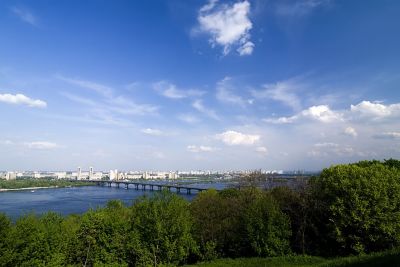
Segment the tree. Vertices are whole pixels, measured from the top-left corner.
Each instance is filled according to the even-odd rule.
[[[149,198],[145,197],[138,200],[132,207],[132,216],[130,222],[130,240],[127,246],[132,249],[129,252],[129,263],[135,265],[141,265],[174,264],[185,263],[191,254],[197,250],[196,244],[191,234],[192,228],[192,219],[190,215],[188,202],[175,194],[164,191]]]
[[[124,207],[120,201],[112,201],[108,203],[106,208],[102,209],[88,211],[83,215],[78,229],[76,233],[77,239],[74,263],[75,261],[85,266],[89,266],[95,264],[126,264],[126,244],[128,236],[128,222],[129,214],[128,209]]]
[[[298,188],[297,191],[285,186],[283,187],[276,187],[271,190],[272,197],[276,200],[282,212],[287,215],[290,219],[291,236],[290,240],[291,246],[294,252],[305,254],[312,251],[311,247],[313,243],[312,228],[313,230],[311,216],[309,191],[307,187]]]
[[[9,262],[10,256],[11,251],[8,249],[9,243],[9,235],[11,228],[11,223],[9,219],[4,213],[0,213],[0,265],[5,265]]]
[[[275,199],[268,192],[264,192],[258,195],[245,211],[245,226],[248,242],[251,246],[252,251],[258,256],[278,256],[288,254],[290,251],[290,243],[289,239],[291,234],[289,219],[286,215],[282,213]]]
[[[320,176],[311,179],[311,193],[314,201],[315,221],[319,228],[319,245],[326,249],[331,248],[330,254],[340,254],[365,253],[387,249],[400,244],[400,173],[398,169],[388,167],[378,162],[367,163],[361,162],[356,164],[334,166],[323,170]]]
[[[277,203],[268,193],[253,187],[242,189],[227,189],[217,193],[215,190],[208,190],[199,194],[194,200],[191,205],[191,209],[195,224],[194,223],[195,236],[200,243],[203,256],[205,259],[219,255],[231,257],[248,256],[263,256],[280,255],[289,251],[289,238],[290,234],[289,221],[286,215],[281,212]]]

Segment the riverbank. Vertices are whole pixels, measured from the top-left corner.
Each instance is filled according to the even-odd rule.
[[[20,188],[6,189],[0,188],[0,192],[16,191],[33,190],[45,189],[60,188],[64,188],[66,187],[52,186],[48,186],[46,187],[32,187]],[[68,185],[67,187],[69,187]]]
[[[36,189],[57,188],[71,187],[84,186],[89,186],[94,184],[83,181],[75,181],[57,180],[35,179],[20,179],[15,180],[0,180],[0,192],[10,191],[15,190],[32,190]]]

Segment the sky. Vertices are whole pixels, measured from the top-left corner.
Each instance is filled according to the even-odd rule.
[[[345,0],[224,0],[72,1],[5,1],[0,1],[0,170],[75,170],[79,165],[84,170],[92,166],[97,170],[249,170],[254,169],[277,170],[320,170],[331,165],[369,159],[400,158],[400,1],[392,0],[349,1]]]

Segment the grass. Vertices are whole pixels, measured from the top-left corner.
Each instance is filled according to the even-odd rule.
[[[346,257],[331,259],[327,259],[319,257],[309,256],[289,256],[265,258],[248,258],[226,259],[220,259],[209,262],[205,262],[194,265],[188,265],[192,267],[198,266],[199,267],[364,267],[387,266],[400,266],[400,249],[366,255]]]

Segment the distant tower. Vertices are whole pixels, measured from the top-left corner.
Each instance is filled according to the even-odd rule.
[[[81,167],[78,167],[77,176],[78,181],[79,180],[81,176]]]
[[[93,167],[90,167],[89,170],[89,179],[92,179],[93,175]]]

